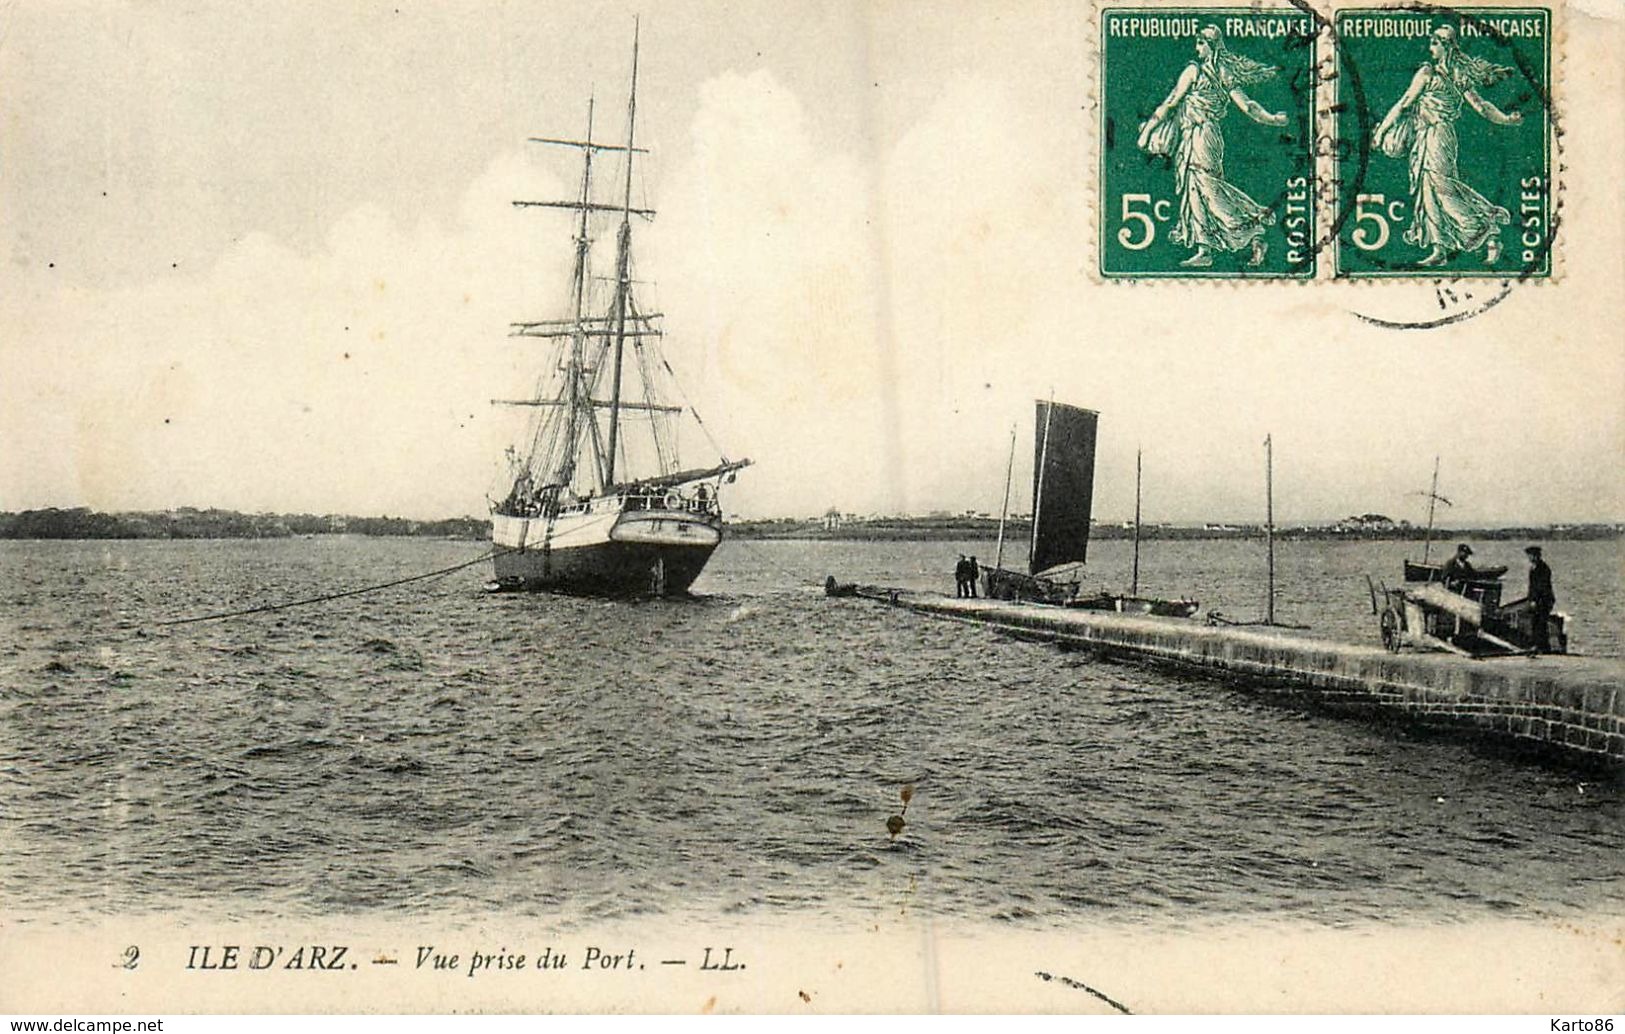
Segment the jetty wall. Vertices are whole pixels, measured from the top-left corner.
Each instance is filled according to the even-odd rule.
[[[1281,631],[1206,626],[1195,622],[979,599],[973,600],[886,590],[878,598],[920,613],[981,623],[1027,637],[1060,642],[1114,656],[1145,660],[1212,674],[1233,675],[1273,692],[1304,696],[1315,705],[1377,717],[1459,729],[1524,747],[1535,747],[1575,762],[1625,767],[1625,663],[1615,659],[1550,655],[1477,660],[1448,654],[1390,653],[1381,647],[1331,642]]]

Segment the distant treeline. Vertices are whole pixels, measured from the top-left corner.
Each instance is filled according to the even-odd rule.
[[[477,539],[489,538],[490,522],[468,517],[423,522],[394,517],[362,517],[304,514],[245,514],[230,510],[182,508],[168,511],[108,514],[83,508],[61,509],[54,508],[13,513],[0,512],[0,539],[164,539],[283,538],[307,535],[348,533],[375,536],[411,536]]]
[[[942,541],[996,539],[999,521],[995,518],[953,517],[876,518],[835,522],[789,518],[731,523],[728,534],[745,539],[814,539],[858,541]],[[1571,525],[1512,527],[1489,529],[1434,529],[1433,539],[1513,540],[1524,539],[1535,541],[1606,539],[1625,535],[1625,526],[1618,524]],[[1277,539],[1328,540],[1411,540],[1423,537],[1423,529],[1405,526],[1351,528],[1345,525],[1276,527]],[[1263,525],[1144,525],[1139,533],[1142,540],[1200,540],[1264,538]],[[1134,528],[1116,524],[1094,524],[1090,533],[1095,540],[1133,539]],[[1025,542],[1030,534],[1030,522],[1024,518],[1007,520],[1004,533],[1007,541]]]
[[[482,540],[490,537],[490,520],[467,517],[422,521],[402,518],[301,514],[245,514],[231,510],[183,508],[161,512],[99,513],[86,508],[0,512],[0,539],[168,539],[269,538],[334,534],[381,536],[412,536]],[[743,539],[884,540],[940,541],[996,539],[998,519],[970,516],[935,516],[831,520],[791,518],[730,522],[729,535]],[[1434,529],[1434,540],[1524,540],[1537,541],[1607,539],[1625,535],[1625,524],[1581,524],[1480,529]],[[1423,530],[1409,526],[1352,527],[1340,525],[1277,527],[1276,538],[1322,540],[1393,540],[1421,538]],[[1194,540],[1262,538],[1263,526],[1211,524],[1183,526],[1158,525],[1141,528],[1142,540]],[[1095,524],[1090,535],[1097,540],[1132,539],[1133,528],[1115,524]],[[1011,519],[1005,526],[1006,541],[1025,542],[1031,532],[1028,519]]]

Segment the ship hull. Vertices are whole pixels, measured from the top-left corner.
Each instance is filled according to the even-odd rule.
[[[1057,605],[1065,605],[1076,596],[1080,585],[1075,581],[1064,581],[1034,576],[1022,572],[996,567],[981,567],[983,593],[986,598],[1010,601],[1036,602]]]
[[[621,597],[681,595],[687,592],[722,539],[720,517],[684,512],[621,512],[601,507],[552,518],[493,515],[494,564],[497,588]]]
[[[1101,593],[1097,596],[1070,600],[1066,606],[1078,609],[1169,617],[1190,618],[1197,612],[1200,606],[1199,601],[1188,599],[1171,600]]]

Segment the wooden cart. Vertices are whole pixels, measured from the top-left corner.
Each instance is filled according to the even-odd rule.
[[[1442,567],[1405,561],[1405,584],[1395,589],[1369,581],[1373,611],[1378,616],[1380,640],[1393,653],[1405,648],[1436,649],[1473,657],[1529,655],[1538,652],[1534,626],[1534,608],[1525,597],[1503,604],[1501,578],[1506,568],[1479,570],[1467,579],[1444,580]],[[1548,643],[1550,652],[1567,653],[1567,616],[1554,612],[1548,616]]]

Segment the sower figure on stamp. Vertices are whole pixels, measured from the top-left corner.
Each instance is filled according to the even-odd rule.
[[[1541,654],[1551,652],[1549,633],[1550,616],[1555,602],[1550,567],[1542,560],[1542,547],[1530,546],[1524,550],[1530,561],[1527,596],[1530,606],[1534,649]]]
[[[1185,67],[1169,95],[1140,128],[1137,145],[1152,154],[1173,154],[1179,212],[1171,239],[1196,251],[1180,265],[1190,267],[1211,267],[1213,251],[1236,252],[1251,248],[1248,266],[1261,266],[1267,249],[1266,228],[1276,222],[1275,214],[1224,178],[1224,139],[1220,124],[1231,102],[1256,123],[1283,127],[1288,121],[1286,113],[1272,114],[1246,94],[1243,88],[1275,77],[1278,69],[1228,51],[1216,26],[1203,26],[1195,40],[1196,59]]]
[[[1471,253],[1483,247],[1487,263],[1495,263],[1502,253],[1498,227],[1509,223],[1509,212],[1485,198],[1458,178],[1458,140],[1456,126],[1464,102],[1493,125],[1517,125],[1523,120],[1520,112],[1505,113],[1478,94],[1477,89],[1495,84],[1513,71],[1462,52],[1454,29],[1446,25],[1434,30],[1429,43],[1430,60],[1417,70],[1408,89],[1376,128],[1371,143],[1392,158],[1408,153],[1413,220],[1404,233],[1405,241],[1430,249],[1418,264],[1424,266],[1441,265],[1454,254]]]

